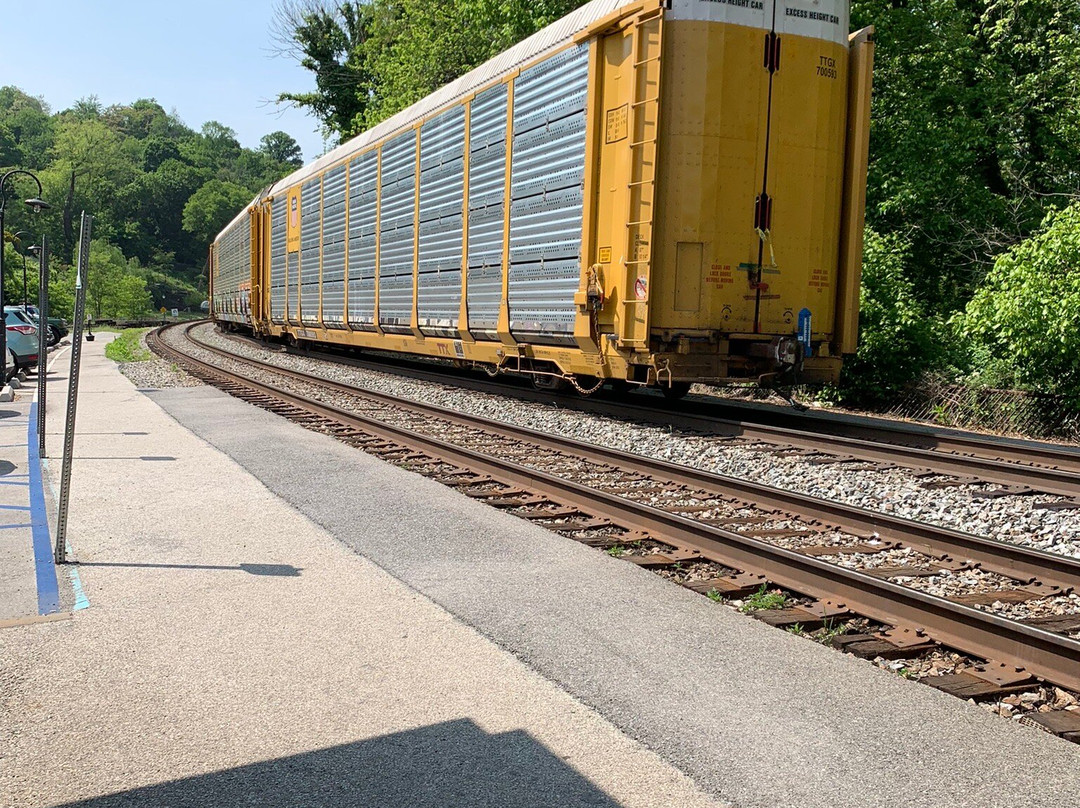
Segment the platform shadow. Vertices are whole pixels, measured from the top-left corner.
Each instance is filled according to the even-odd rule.
[[[129,562],[75,562],[77,566],[84,567],[140,568],[163,569],[204,570],[226,570],[241,571],[258,576],[285,577],[296,577],[300,576],[302,569],[288,564],[259,564],[242,563],[235,565],[175,564]]]
[[[524,730],[488,734],[471,720],[461,719],[310,752],[57,806],[61,808],[113,808],[135,806],[182,808],[198,806],[308,806],[315,808],[550,808],[569,806],[616,808],[620,804],[596,787]]]

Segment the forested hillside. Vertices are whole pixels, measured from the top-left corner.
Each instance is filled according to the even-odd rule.
[[[206,295],[205,262],[209,243],[224,224],[261,189],[301,164],[301,151],[291,136],[281,131],[266,135],[257,150],[241,148],[232,129],[212,120],[195,132],[154,100],[140,99],[129,105],[104,107],[93,98],[78,101],[72,108],[53,113],[43,99],[31,97],[14,86],[0,88],[0,174],[9,167],[29,169],[39,177],[51,209],[35,216],[18,200],[37,194],[32,179],[19,178],[9,181],[4,240],[7,302],[22,299],[22,252],[44,233],[48,236],[54,280],[53,308],[70,317],[72,261],[82,209],[94,215],[89,307],[93,317],[135,317],[160,308],[197,308]],[[36,272],[31,272],[30,300],[36,299]],[[20,230],[30,234],[13,240]]]
[[[934,377],[974,388],[991,385],[1058,393],[1080,410],[1080,208],[1080,59],[1080,3],[1043,0],[853,0],[852,29],[873,24],[877,29],[861,347],[857,359],[848,363],[843,393],[847,400],[880,404],[916,381]],[[280,6],[278,33],[280,44],[315,75],[316,92],[282,94],[281,98],[309,108],[329,131],[344,138],[364,130],[580,4],[581,0],[380,0],[357,2],[305,0]]]

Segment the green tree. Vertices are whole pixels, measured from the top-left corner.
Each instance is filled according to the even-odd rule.
[[[44,168],[47,163],[47,153],[51,146],[54,135],[53,124],[47,105],[40,99],[31,97],[13,86],[0,87],[0,166],[15,166],[34,170]]]
[[[282,131],[276,131],[261,137],[259,151],[267,156],[270,160],[296,168],[303,164],[301,148],[292,136]]]
[[[375,7],[373,3],[356,0],[340,0],[332,4],[309,0],[283,0],[276,10],[274,34],[280,54],[293,58],[315,75],[316,90],[311,92],[281,92],[277,101],[309,109],[323,124],[327,132],[347,136],[354,134],[354,122],[363,118],[374,87],[374,78],[366,62],[365,48]]]
[[[138,262],[126,259],[120,248],[104,240],[91,240],[87,284],[87,303],[88,311],[94,319],[135,318],[147,314],[151,309],[151,298],[144,279],[137,274]]]
[[[932,316],[917,297],[912,282],[905,277],[904,269],[910,258],[910,245],[897,235],[882,236],[868,228],[866,232],[860,306],[860,336],[857,354],[846,361],[842,374],[841,390],[848,399],[863,404],[875,405],[887,401],[928,367],[938,365],[945,356],[945,329],[940,319]]]
[[[183,215],[183,229],[192,234],[199,243],[208,247],[223,227],[246,205],[252,200],[252,194],[246,189],[235,184],[218,180],[212,180],[204,185],[191,196],[184,208]]]
[[[52,200],[63,200],[60,206],[62,230],[61,254],[69,255],[75,244],[75,219],[79,210],[88,210],[96,215],[96,232],[103,234],[103,229],[111,233],[116,220],[112,208],[120,190],[138,175],[141,155],[135,142],[118,134],[99,118],[81,118],[73,116],[63,116],[58,126],[49,169],[42,178],[44,184],[48,178]]]
[[[370,35],[364,46],[367,69],[376,78],[369,101],[361,118],[354,119],[353,131],[370,127],[401,110],[583,4],[584,0],[391,0],[374,0]]]
[[[1080,202],[1049,214],[1038,233],[998,257],[991,271],[958,320],[963,333],[973,341],[978,362],[977,372],[996,383],[1064,394],[1076,409],[1080,409],[1080,238]]]
[[[583,4],[584,0],[387,0],[321,2],[317,0],[285,1],[278,8],[276,35],[281,51],[315,74],[316,90],[307,94],[282,93],[278,99],[310,109],[321,120],[327,131],[345,138],[374,125]]]
[[[976,2],[972,0],[854,0],[852,11],[854,25],[874,24],[876,46],[867,219],[877,232],[902,234],[912,244],[904,271],[923,301],[948,311],[962,307],[993,261],[995,255],[1033,232],[1055,199],[1080,194],[1080,172],[1076,171],[1080,142],[1080,4],[1038,0]]]

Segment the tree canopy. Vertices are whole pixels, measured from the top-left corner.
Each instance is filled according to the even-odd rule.
[[[0,87],[0,172],[12,167],[31,169],[39,177],[51,209],[34,217],[21,205],[6,206],[5,238],[20,230],[47,234],[54,271],[64,277],[76,246],[80,210],[94,215],[95,258],[116,270],[103,277],[108,284],[119,283],[116,295],[101,294],[90,307],[95,316],[128,316],[138,302],[148,308],[197,306],[205,296],[205,261],[210,240],[257,192],[295,169],[302,161],[301,149],[289,134],[279,131],[267,133],[257,149],[242,148],[232,128],[213,120],[195,131],[153,99],[139,99],[130,104],[105,106],[93,95],[60,112],[52,112],[44,101],[11,87]],[[14,289],[21,295],[21,259],[6,261],[8,297]],[[31,179],[14,178],[19,190],[11,194],[37,192]],[[148,296],[143,297],[129,277],[139,280]]]
[[[406,107],[581,5],[585,0],[321,0],[284,0],[278,7],[275,34],[280,51],[294,58],[315,75],[316,90],[305,93],[283,92],[278,99],[309,109],[322,123],[327,133],[346,140]]]

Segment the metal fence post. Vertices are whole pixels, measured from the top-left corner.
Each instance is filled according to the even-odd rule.
[[[80,237],[77,267],[74,320],[72,334],[71,367],[69,375],[69,386],[65,428],[56,540],[54,558],[57,564],[66,563],[66,538],[70,491],[71,468],[73,455],[78,386],[82,341],[82,327],[85,314],[86,280],[88,268],[92,217],[83,211],[81,215]]]
[[[46,236],[42,234],[39,261],[39,285],[38,308],[39,344],[37,386],[38,409],[37,414],[37,426],[39,445],[39,457],[46,457],[46,441],[45,437],[46,419],[46,397],[47,347],[49,330],[48,319],[48,275],[49,271],[48,250]]]

